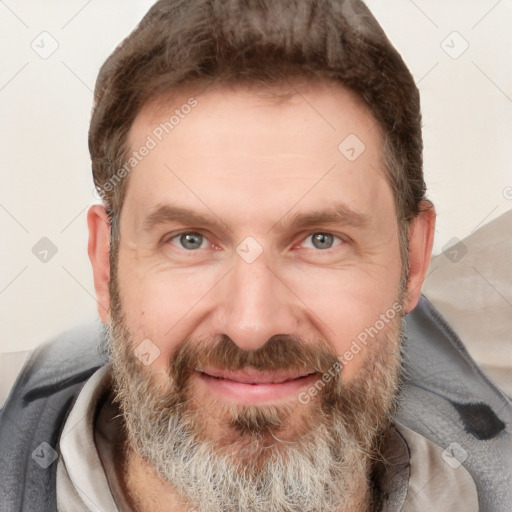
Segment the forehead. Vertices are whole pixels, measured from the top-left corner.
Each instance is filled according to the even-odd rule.
[[[223,211],[227,214],[253,213],[269,222],[298,205],[317,209],[325,202],[344,202],[349,206],[367,213],[381,202],[393,208],[392,193],[382,170],[382,137],[380,127],[368,109],[355,94],[337,84],[321,82],[305,84],[289,84],[273,90],[243,87],[231,88],[219,86],[203,91],[177,90],[172,96],[147,104],[137,117],[129,133],[130,152],[137,151],[145,146],[152,147],[130,172],[125,206],[141,215],[147,214],[155,205],[178,202],[181,207],[186,203],[198,211]],[[228,204],[231,212],[225,212]]]

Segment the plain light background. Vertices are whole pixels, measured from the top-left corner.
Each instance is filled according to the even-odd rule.
[[[0,287],[0,352],[28,350],[66,328],[97,318],[92,272],[87,253],[87,207],[98,202],[93,193],[87,138],[94,84],[100,65],[123,38],[136,26],[153,1],[107,0],[0,0],[0,230],[1,234]],[[367,0],[369,6],[405,60],[420,87],[424,120],[425,174],[429,192],[438,212],[435,254],[456,239],[461,239],[512,207],[512,30],[512,0]],[[42,263],[35,254],[42,238],[49,239],[57,252]]]

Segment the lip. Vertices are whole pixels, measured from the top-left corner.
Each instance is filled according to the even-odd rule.
[[[309,372],[304,371],[300,372],[294,371],[264,372],[252,369],[232,371],[206,368],[201,371],[196,371],[198,378],[207,388],[208,392],[218,395],[225,399],[246,404],[279,401],[293,396],[297,396],[304,387],[309,386],[319,378],[319,374],[313,371]]]

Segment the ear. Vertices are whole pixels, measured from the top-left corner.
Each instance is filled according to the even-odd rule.
[[[93,269],[94,282],[97,298],[97,309],[103,323],[108,324],[110,321],[110,297],[108,288],[110,277],[109,248],[110,238],[110,226],[108,216],[105,209],[102,205],[92,205],[88,211],[87,218],[89,232],[88,253]]]
[[[429,201],[422,201],[420,204],[420,212],[417,216],[411,223],[408,234],[409,246],[409,279],[407,287],[407,298],[405,306],[406,313],[408,313],[416,307],[420,297],[422,287],[430,262],[433,245],[435,228],[436,215],[434,205]]]

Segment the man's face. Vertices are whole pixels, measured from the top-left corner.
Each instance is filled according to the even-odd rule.
[[[401,271],[394,197],[382,171],[380,130],[375,120],[349,92],[336,86],[306,89],[281,104],[250,92],[217,90],[197,96],[197,105],[160,143],[152,132],[188,100],[187,95],[177,99],[167,110],[146,108],[135,121],[130,134],[131,149],[139,149],[150,135],[158,143],[131,173],[121,218],[121,239],[117,275],[125,318],[136,345],[148,338],[158,347],[161,356],[151,364],[151,371],[164,373],[171,353],[185,339],[227,335],[243,350],[256,350],[278,333],[323,340],[340,356],[349,349],[351,341],[373,324],[395,303]],[[188,212],[206,221],[180,220],[179,216],[148,226],[152,213],[166,206]],[[343,369],[346,381],[354,377],[365,363],[366,348]],[[247,402],[257,401],[259,391],[247,394]],[[361,151],[363,142],[365,149],[353,162],[346,157]],[[321,220],[338,213],[338,219]]]
[[[315,446],[311,433],[324,436],[326,455],[345,459],[346,466],[335,473],[338,477],[361,462],[356,478],[364,478],[368,453],[392,408],[400,365],[400,324],[403,312],[402,275],[394,198],[382,168],[382,138],[377,122],[348,90],[326,83],[302,87],[291,98],[278,102],[266,95],[245,89],[216,88],[195,96],[196,107],[180,111],[180,121],[167,133],[157,129],[190,99],[179,94],[167,106],[148,104],[133,123],[129,139],[132,151],[148,144],[148,135],[156,143],[132,170],[120,221],[120,240],[117,273],[112,276],[112,358],[121,401],[133,439],[133,444],[158,466],[162,475],[177,485],[178,477],[165,469],[176,451],[165,451],[165,426],[173,414],[192,438],[232,462],[234,468],[249,467],[252,475],[264,470],[273,453],[286,453],[288,442],[308,456]],[[140,434],[145,419],[147,437]],[[328,440],[336,433],[337,445]],[[337,446],[346,453],[335,454]]]

